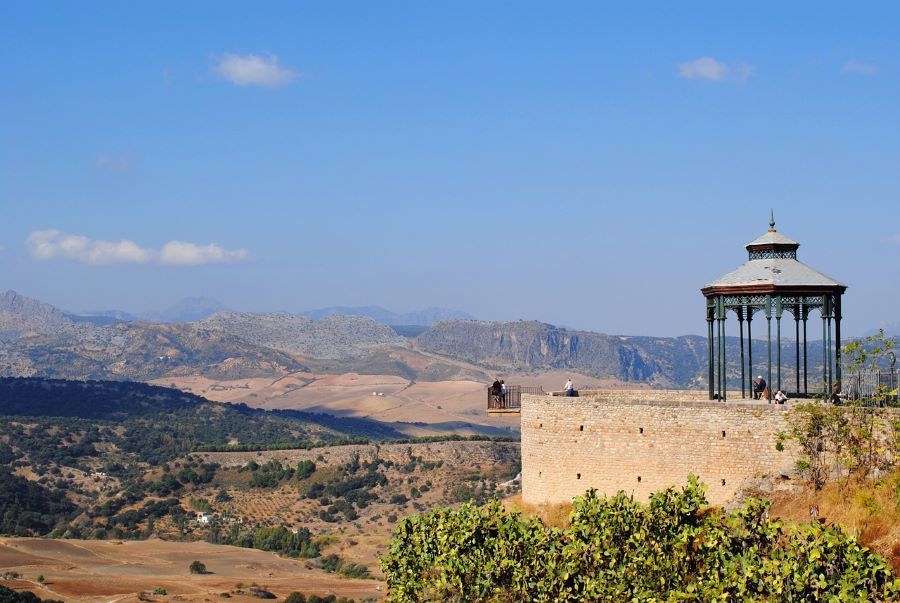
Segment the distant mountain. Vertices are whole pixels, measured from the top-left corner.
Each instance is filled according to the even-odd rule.
[[[301,363],[287,354],[271,348],[258,346],[220,330],[200,328],[192,323],[168,324],[125,322],[109,325],[99,325],[88,322],[75,322],[48,304],[9,291],[0,295],[0,376],[38,376],[71,378],[148,380],[176,375],[201,374],[220,379],[243,378],[253,376],[277,376],[305,368]]]
[[[319,320],[287,314],[260,314],[224,312],[215,314],[196,324],[204,328],[220,330],[256,345],[319,359],[341,359],[361,357],[369,353],[375,348],[386,346],[408,346],[406,340],[389,327],[366,317],[356,316],[331,315]]]
[[[218,312],[226,312],[230,310],[216,299],[202,297],[191,297],[182,299],[164,310],[156,312],[147,312],[140,315],[140,319],[153,322],[171,323],[182,322],[191,322],[201,320]]]
[[[349,307],[341,306],[334,306],[299,313],[300,315],[315,319],[320,319],[330,316],[338,315],[351,316],[364,316],[383,324],[391,326],[430,326],[436,322],[444,320],[469,320],[475,318],[464,312],[445,308],[431,307],[418,311],[406,313],[396,313],[378,306]]]
[[[75,323],[53,306],[21,295],[14,291],[9,290],[0,294],[0,340],[14,338],[29,334],[52,334],[72,331],[75,327]]]
[[[444,321],[436,324],[416,338],[421,349],[482,365],[500,368],[515,367],[528,370],[567,369],[596,377],[645,382],[664,387],[696,386],[706,361],[706,340],[700,337],[690,336],[674,338],[630,337],[613,336],[585,331],[572,331],[534,321],[500,322],[468,321]]]
[[[695,389],[706,387],[708,358],[706,338],[698,336],[664,337],[649,337],[617,336],[585,331],[570,330],[534,321],[498,322],[468,321],[447,321],[438,323],[417,337],[415,341],[421,350],[451,357],[496,370],[518,369],[531,370],[563,369],[595,377],[647,383],[658,387]],[[738,337],[726,337],[728,382],[731,388],[740,389],[740,350]],[[796,389],[795,350],[793,341],[782,340],[782,382],[791,390]],[[821,382],[819,375],[822,356],[821,341],[810,341],[808,345],[810,391],[815,391]],[[765,344],[755,337],[752,371],[748,369],[745,375],[749,383],[750,373],[766,374]]]

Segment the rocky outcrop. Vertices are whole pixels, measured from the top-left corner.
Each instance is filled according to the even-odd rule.
[[[696,386],[695,382],[705,365],[706,342],[700,337],[659,338],[614,336],[584,331],[573,331],[534,321],[500,322],[468,321],[441,321],[417,337],[421,349],[498,369],[512,367],[531,370],[568,369],[599,378],[612,378],[628,381],[639,381],[667,387]]]
[[[75,323],[69,319],[61,312],[52,306],[40,301],[20,295],[15,291],[9,290],[0,294],[0,339],[14,339],[24,334],[53,334],[63,332],[72,332],[75,328]]]

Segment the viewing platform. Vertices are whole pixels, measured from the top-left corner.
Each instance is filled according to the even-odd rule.
[[[519,414],[521,409],[521,399],[523,394],[544,395],[550,395],[544,391],[542,386],[533,386],[507,385],[505,394],[501,393],[498,394],[493,391],[491,386],[487,386],[487,415],[496,415]]]
[[[710,401],[705,390],[634,389],[606,389],[604,390],[576,390],[571,402],[573,404],[582,404],[592,401],[641,401],[650,403],[661,402],[675,402],[682,403],[697,402],[722,404],[717,400]],[[533,387],[513,385],[507,387],[507,394],[505,398],[493,394],[490,387],[487,388],[487,414],[491,416],[498,415],[521,414],[522,394],[555,398],[567,396],[564,390],[547,392],[540,386]],[[740,391],[728,392],[728,403],[732,405],[736,403],[744,403],[769,405],[768,401],[764,399],[741,398]]]

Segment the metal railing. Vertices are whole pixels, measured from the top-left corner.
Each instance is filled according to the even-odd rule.
[[[845,372],[842,388],[845,399],[871,401],[876,403],[880,400],[886,403],[892,403],[900,402],[900,370],[891,369],[889,370],[870,370],[847,374]]]
[[[490,386],[487,387],[487,406],[488,410],[517,410],[521,408],[521,398],[522,394],[546,395],[542,386],[531,386],[507,385],[507,390],[505,394],[495,394]]]

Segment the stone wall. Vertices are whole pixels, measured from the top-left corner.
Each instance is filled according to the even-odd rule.
[[[711,504],[721,504],[730,500],[746,479],[757,475],[791,471],[795,458],[791,451],[780,452],[775,449],[776,432],[785,429],[785,412],[790,406],[747,401],[725,403],[705,400],[706,392],[650,391],[583,392],[579,398],[522,395],[521,434],[523,502],[534,504],[566,502],[592,488],[608,495],[623,490],[644,501],[650,493],[674,485],[684,484],[689,473],[697,474],[708,486],[707,496]]]

